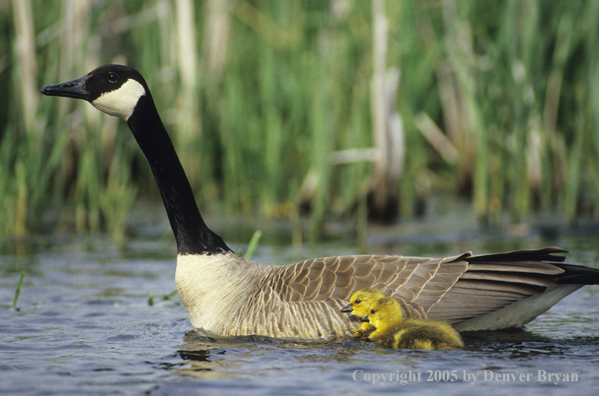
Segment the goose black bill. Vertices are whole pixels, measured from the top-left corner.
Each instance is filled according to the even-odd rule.
[[[89,77],[88,75],[79,78],[68,82],[54,85],[46,85],[41,88],[41,93],[48,96],[56,96],[74,98],[87,100],[90,96],[89,92],[85,88],[85,84]]]

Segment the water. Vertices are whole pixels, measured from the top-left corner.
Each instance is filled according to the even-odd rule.
[[[14,395],[146,395],[243,394],[247,395],[390,394],[446,395],[483,393],[509,395],[538,389],[545,394],[594,395],[599,384],[599,290],[598,286],[586,287],[571,295],[529,325],[525,331],[474,333],[465,335],[466,348],[458,351],[389,351],[372,344],[345,341],[314,343],[287,342],[263,337],[242,337],[231,339],[213,339],[193,330],[177,295],[164,301],[160,298],[174,290],[174,247],[152,238],[132,240],[125,250],[119,250],[104,238],[83,239],[54,237],[35,241],[24,247],[6,248],[0,260],[0,393]],[[471,242],[446,238],[425,238],[383,246],[372,243],[372,250],[414,254],[454,254],[470,248],[478,253],[555,244],[572,250],[571,262],[597,267],[597,237],[571,237],[548,241],[504,236],[502,244],[495,237]],[[300,251],[289,248],[264,245],[258,248],[253,259],[265,262],[291,262],[310,257],[342,253],[357,253],[352,246],[326,245]],[[12,308],[15,287],[22,270],[26,272],[17,310]],[[153,306],[147,301],[153,295]]]

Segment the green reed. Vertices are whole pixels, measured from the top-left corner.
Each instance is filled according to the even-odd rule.
[[[21,290],[23,282],[25,276],[25,272],[23,271],[20,276],[16,287],[12,305],[14,309],[18,311],[19,309],[17,306],[17,302],[20,295]]]
[[[49,209],[61,209],[60,225],[82,232],[108,230],[121,242],[125,236],[127,214],[136,200],[157,196],[152,176],[123,121],[102,115],[83,102],[40,96],[40,86],[76,78],[102,63],[119,62],[138,68],[146,78],[204,212],[223,215],[250,214],[289,218],[296,225],[301,211],[308,208],[313,238],[327,218],[347,216],[364,228],[366,198],[382,191],[372,191],[377,164],[373,87],[376,61],[402,73],[392,110],[402,118],[403,166],[398,180],[387,180],[401,216],[416,215],[432,195],[468,196],[479,218],[492,223],[507,214],[517,221],[537,212],[561,215],[573,221],[580,215],[594,216],[599,200],[599,50],[595,43],[599,21],[599,6],[595,1],[563,2],[512,0],[491,3],[484,1],[279,2],[238,0],[220,4],[188,2],[87,2],[72,1],[35,3],[30,0],[14,0],[0,17],[9,35],[0,45],[0,83],[5,89],[0,101],[0,200],[0,234],[22,235],[39,230]],[[373,52],[376,5],[387,22],[383,59]],[[181,3],[194,12],[177,13]],[[445,154],[444,149],[457,153],[456,158]],[[295,230],[294,241],[302,240]]]
[[[262,231],[260,230],[256,230],[253,234],[249,242],[245,252],[243,255],[246,260],[251,260],[256,248],[258,245],[259,241],[262,236]]]

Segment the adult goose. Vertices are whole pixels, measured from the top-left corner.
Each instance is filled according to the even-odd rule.
[[[457,256],[430,258],[389,255],[365,255],[319,258],[288,265],[266,265],[246,260],[234,253],[221,238],[207,227],[200,214],[184,171],[158,113],[147,85],[140,73],[129,67],[118,65],[104,65],[80,78],[60,84],[44,86],[41,91],[46,95],[84,99],[103,112],[125,120],[146,157],[157,182],[177,245],[176,282],[180,297],[194,327],[221,336],[250,335],[254,334],[285,338],[317,339],[330,336],[348,336],[360,323],[341,311],[354,291],[370,287],[380,289],[385,295],[404,299],[405,317],[448,321],[459,330],[497,329],[521,326],[547,310],[558,301],[585,284],[598,284],[599,271],[585,267],[563,264],[565,250],[553,247],[488,255],[472,255],[469,251]]]

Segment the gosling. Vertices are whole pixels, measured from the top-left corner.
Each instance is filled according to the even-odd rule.
[[[370,306],[376,301],[386,296],[377,289],[367,288],[366,289],[362,289],[352,294],[350,298],[350,303],[341,310],[341,312],[350,313],[357,316],[361,319],[367,316],[370,312]],[[366,340],[370,334],[376,329],[369,321],[363,321],[361,326],[353,331],[353,338],[360,339]]]
[[[371,304],[369,314],[361,320],[367,321],[376,329],[368,334],[368,339],[388,348],[401,349],[446,350],[458,349],[463,347],[463,342],[458,332],[450,325],[444,322],[436,321],[428,321],[416,319],[408,319],[402,320],[402,311],[398,302],[391,297],[382,297]]]

